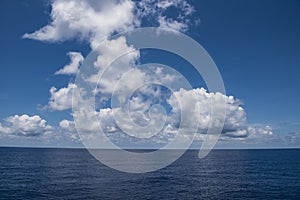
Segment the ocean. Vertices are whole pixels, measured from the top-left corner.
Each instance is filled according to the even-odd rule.
[[[116,171],[105,166],[95,159],[85,149],[62,149],[40,148],[11,148],[1,147],[0,152],[0,199],[271,199],[300,199],[300,149],[241,150],[213,150],[205,159],[198,159],[196,150],[189,150],[179,159],[168,167],[154,172],[142,174],[133,174]]]

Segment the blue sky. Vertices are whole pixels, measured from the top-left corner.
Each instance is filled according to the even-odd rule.
[[[223,1],[202,1],[187,1],[194,9],[194,13],[184,17],[189,21],[188,28],[182,31],[202,45],[215,61],[223,78],[226,89],[227,95],[232,95],[241,101],[247,117],[247,126],[272,127],[272,134],[279,135],[280,139],[272,140],[262,139],[259,144],[250,142],[245,144],[235,140],[219,146],[230,147],[280,147],[300,147],[300,108],[298,104],[300,100],[299,68],[300,58],[300,1],[293,0],[283,1],[260,0],[244,1],[237,0]],[[59,41],[34,38],[23,38],[24,33],[32,33],[44,26],[51,23],[51,1],[14,1],[2,0],[0,4],[0,23],[1,27],[0,38],[1,45],[0,50],[0,86],[0,122],[3,130],[14,123],[10,120],[6,120],[11,116],[25,114],[31,116],[37,115],[53,128],[50,132],[60,133],[59,121],[66,120],[72,121],[71,109],[57,110],[49,108],[50,88],[54,86],[58,90],[73,82],[76,76],[58,75],[53,74],[69,63],[68,52],[79,52],[85,57],[92,49],[90,40],[73,37]],[[172,66],[186,76],[194,88],[205,86],[200,77],[195,74],[191,67],[184,67],[187,63],[177,60],[170,55],[156,51],[141,53],[141,62],[145,63],[154,61]],[[1,145],[18,145],[41,146],[54,145],[56,140],[48,142],[41,142],[42,136],[38,140],[16,132],[22,132],[19,128],[2,133]],[[146,16],[142,22],[143,26],[160,25],[151,17]],[[60,144],[77,145],[81,142],[68,141],[65,137]],[[163,13],[171,18],[175,11],[171,9]],[[15,135],[12,140],[7,134]],[[296,138],[290,142],[290,137]],[[292,136],[288,135],[292,132]]]

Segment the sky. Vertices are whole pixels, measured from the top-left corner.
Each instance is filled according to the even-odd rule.
[[[106,60],[115,57],[123,51],[132,50],[131,54],[115,62],[100,83],[97,95],[99,106],[96,110],[96,114],[106,135],[118,146],[131,148],[147,148],[163,146],[173,138],[179,123],[178,100],[185,111],[181,116],[189,119],[184,129],[186,133],[197,132],[193,147],[198,148],[208,128],[209,120],[209,106],[218,106],[218,98],[226,99],[227,113],[223,130],[217,148],[288,148],[300,146],[300,93],[300,67],[300,1],[292,0],[281,1],[263,0],[244,1],[236,0],[223,1],[219,0],[179,1],[154,1],[150,0],[136,1],[62,1],[58,0],[48,1],[16,1],[2,0],[0,4],[0,82],[0,146],[27,146],[82,147],[82,141],[93,136],[98,130],[93,124],[83,124],[79,126],[80,138],[74,124],[74,115],[76,119],[86,118],[72,109],[72,90],[81,91],[75,82],[76,74],[91,51],[100,51],[94,67],[97,72],[87,80],[91,85],[95,85],[106,64]],[[128,31],[140,27],[151,27],[170,28],[188,35],[204,47],[216,64],[222,76],[227,94],[210,93],[202,78],[189,63],[173,54],[159,50],[138,50],[128,44],[124,38],[111,39],[110,36],[123,31]],[[159,103],[165,107],[167,113],[165,126],[159,131],[158,135],[147,139],[138,139],[123,132],[135,132],[124,112],[120,111],[121,120],[118,125],[112,113],[119,109],[110,107],[109,102],[113,87],[120,80],[119,76],[129,70],[133,70],[129,76],[123,80],[129,88],[143,80],[159,80],[167,83],[164,78],[168,72],[158,72],[161,68],[153,66],[157,73],[149,74],[138,67],[138,63],[144,64],[149,62],[167,65],[175,69],[190,82],[192,89],[172,92],[166,88],[158,86],[141,87],[129,98],[130,106],[132,112],[130,116],[138,127],[150,125],[155,128],[159,127],[163,117],[160,112],[154,113],[153,121],[148,114],[152,105]],[[195,106],[199,106],[200,112],[194,112]],[[212,99],[217,103],[210,105]],[[175,84],[176,78],[169,83]],[[195,131],[190,130],[198,125]],[[105,37],[105,42],[100,44]]]

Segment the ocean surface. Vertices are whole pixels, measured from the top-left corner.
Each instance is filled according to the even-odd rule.
[[[197,159],[198,151],[189,150],[178,160],[169,166],[156,172],[141,174],[132,174],[116,171],[105,166],[95,159],[85,149],[57,149],[35,148],[0,148],[0,199],[273,199],[300,199],[300,149],[256,150],[214,150],[204,159]]]

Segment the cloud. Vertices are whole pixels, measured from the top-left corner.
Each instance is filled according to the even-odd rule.
[[[266,135],[266,136],[268,135],[272,136],[270,135],[273,135],[273,131],[271,127],[272,126],[266,125],[258,125],[254,126],[250,126],[248,127],[248,131],[251,135],[251,137],[254,137],[259,134]]]
[[[183,127],[186,133],[190,134],[192,130],[196,130],[197,134],[205,134],[210,124],[211,116],[210,117],[211,108],[214,107],[215,115],[220,116],[222,111],[218,109],[219,105],[225,98],[226,104],[226,117],[222,135],[228,138],[245,138],[252,134],[258,135],[262,134],[271,135],[272,131],[270,127],[253,127],[247,124],[246,115],[241,102],[232,96],[228,96],[218,93],[209,93],[203,88],[198,88],[190,90],[181,89],[172,93],[168,96],[165,91],[158,86],[154,87],[145,86],[133,93],[128,102],[128,111],[119,107],[111,108],[101,108],[99,112],[90,111],[90,116],[95,114],[98,116],[100,123],[96,122],[89,122],[85,123],[80,129],[89,132],[97,131],[98,124],[105,133],[119,132],[123,132],[133,136],[146,138],[153,133],[161,133],[158,138],[160,142],[163,136],[166,142],[176,134],[179,126]],[[164,112],[152,110],[157,103],[168,104],[172,109],[168,111]],[[72,123],[63,121],[61,126],[70,131],[70,127],[74,127]],[[86,119],[87,113],[76,113],[77,117],[83,116],[82,119]],[[166,119],[164,126],[162,126],[164,119]],[[183,114],[180,110],[184,110]],[[183,117],[186,119],[182,121]],[[90,110],[88,108],[84,110]]]
[[[50,15],[51,19],[51,23],[30,34],[26,33],[23,37],[26,38],[52,42],[69,40],[77,38],[87,40],[92,44],[97,40],[101,40],[106,37],[117,31],[119,32],[128,30],[133,27],[134,21],[134,17],[133,12],[134,4],[132,1],[124,0],[126,1],[110,0],[99,1],[93,0],[54,0],[52,4],[52,9]]]
[[[166,17],[162,16],[161,15],[158,19],[160,29],[161,28],[166,28],[175,30],[180,31],[188,30],[186,29],[188,28],[187,24],[182,23],[177,21],[178,20],[168,19]]]
[[[72,121],[67,120],[63,120],[59,122],[59,125],[61,128],[70,132],[74,132],[76,131],[75,127],[75,123]]]
[[[158,26],[172,28],[181,31],[185,31],[190,21],[188,18],[194,11],[193,7],[185,1],[176,0],[174,1],[162,1],[144,0],[135,2],[130,0],[104,0],[100,1],[94,0],[54,0],[51,5],[52,7],[50,15],[51,19],[49,24],[32,33],[28,33],[24,34],[23,38],[52,42],[63,41],[73,39],[87,40],[93,49],[94,49],[98,46],[99,42],[108,37],[113,33],[127,31],[136,27],[140,27],[143,21],[154,21]],[[170,9],[175,9],[176,16],[168,15]]]
[[[42,119],[41,117],[37,115],[31,116],[24,114],[20,116],[18,115],[11,116],[6,118],[5,120],[6,124],[0,124],[0,133],[9,135],[28,136],[39,136],[45,134],[49,132],[53,129],[53,127],[47,124],[46,120]]]
[[[284,142],[289,145],[290,144],[295,145],[295,146],[299,145],[300,141],[300,132],[299,130],[297,131],[290,132],[285,136],[284,137]]]
[[[146,21],[149,25],[149,23],[153,26],[157,26],[161,28],[168,28],[183,32],[188,31],[188,26],[193,22],[189,19],[195,11],[193,7],[187,1],[177,0],[164,0],[160,1],[150,0],[141,0],[136,3],[136,16],[141,22]]]
[[[168,101],[172,108],[173,113],[176,113],[173,117],[176,121],[172,121],[175,127],[178,123],[177,119],[184,118],[190,120],[185,120],[186,124],[181,124],[187,128],[189,127],[194,128],[198,126],[198,133],[206,133],[211,119],[210,114],[213,105],[215,107],[214,109],[217,113],[214,114],[222,117],[222,113],[217,112],[224,112],[217,107],[225,100],[226,104],[226,113],[225,122],[223,130],[223,134],[235,132],[235,136],[244,136],[245,129],[247,128],[246,121],[246,114],[244,110],[241,106],[241,102],[232,96],[228,96],[218,93],[211,93],[207,92],[204,88],[198,88],[190,90],[181,89],[178,91],[174,92]],[[184,116],[176,116],[180,113],[180,109],[184,111]]]
[[[97,72],[90,75],[92,76],[86,77],[86,81],[94,87],[97,86],[98,97],[100,94],[101,100],[107,100],[111,95],[117,82],[119,81],[122,75],[131,69],[134,69],[130,75],[127,79],[127,84],[128,89],[134,88],[138,83],[137,81],[141,82],[144,78],[144,73],[137,69],[135,63],[139,57],[139,51],[135,50],[132,46],[127,46],[125,37],[120,37],[114,40],[107,40],[103,42],[101,46],[97,50],[99,55],[98,55],[96,60],[93,64],[96,71]],[[54,110],[58,111],[67,110],[72,108],[72,101],[73,89],[78,87],[75,84],[69,83],[67,87],[65,87],[58,89],[55,87],[51,87],[50,92],[50,98],[48,103],[48,107]],[[118,59],[118,57],[127,52],[131,52],[122,57]],[[63,68],[62,70],[68,69],[71,64]],[[75,102],[82,103],[77,101],[81,98],[77,97]],[[102,79],[98,83],[100,76]],[[135,82],[131,81],[135,78]],[[73,58],[78,61],[78,58]],[[108,68],[106,67],[111,64]],[[110,62],[115,61],[112,63]]]
[[[11,146],[52,146],[65,147],[67,146],[78,147],[79,143],[79,138],[75,129],[69,132],[64,130],[63,128],[49,125],[45,119],[43,119],[38,115],[31,115],[24,114],[22,115],[18,115],[10,116],[4,119],[4,123],[0,124],[0,145]]]
[[[77,87],[75,84],[69,83],[67,87],[62,88],[58,90],[57,88],[53,87],[51,87],[50,92],[51,98],[50,96],[49,103],[49,107],[53,110],[61,111],[64,110],[71,109],[72,107],[72,101],[73,89]]]
[[[55,75],[73,75],[77,73],[79,67],[83,61],[84,59],[81,53],[77,52],[68,52],[68,54],[67,54],[70,58],[70,63],[67,65],[66,65],[61,69],[56,72],[55,71]]]
[[[120,78],[120,76],[128,71],[135,66],[136,61],[138,60],[140,56],[139,52],[132,46],[127,45],[125,37],[120,37],[113,40],[105,40],[97,50],[98,55],[96,60],[94,63],[94,68],[98,71],[87,78],[88,82],[95,85],[98,83],[98,88],[101,89],[101,93],[107,94],[111,94],[116,83]],[[101,81],[99,82],[101,76]]]
[[[61,132],[66,133],[67,131],[67,135],[71,140],[79,142],[78,141],[80,140],[76,130],[74,121],[67,120],[63,120],[59,122],[60,133]]]
[[[198,135],[205,135],[211,121],[211,111],[213,107],[216,112],[215,116],[221,116],[225,113],[219,107],[222,102],[226,101],[226,115],[224,127],[221,136],[223,140],[231,139],[258,138],[262,135],[267,136],[272,136],[272,129],[268,126],[252,126],[247,124],[246,113],[242,106],[242,102],[232,96],[228,96],[220,93],[211,93],[203,88],[186,89],[182,89],[170,91],[159,85],[143,85],[144,82],[168,84],[173,86],[181,81],[175,74],[171,74],[160,67],[152,66],[144,68],[129,67],[130,72],[124,77],[116,71],[115,74],[111,72],[106,78],[107,86],[100,83],[99,92],[102,92],[101,98],[107,92],[109,97],[113,90],[117,95],[117,102],[123,102],[124,99],[128,98],[128,110],[117,106],[113,108],[110,107],[110,98],[100,100],[106,102],[99,108],[94,109],[92,101],[86,102],[79,100],[80,109],[71,114],[81,120],[80,129],[83,133],[89,134],[98,132],[100,126],[106,134],[110,134],[115,142],[117,137],[130,141],[133,139],[124,135],[124,133],[141,138],[150,138],[155,132],[159,135],[152,138],[153,142],[157,142],[161,143],[170,141],[178,131],[179,124],[187,134],[186,137],[190,136],[196,131],[198,140],[202,140],[204,137]],[[58,98],[53,98],[56,106],[51,105],[59,111],[58,107],[70,108],[70,104],[64,102],[68,99],[70,87],[76,87],[69,84],[69,86],[60,90],[54,90]],[[59,126],[69,132],[75,131],[73,122],[67,121],[62,121]],[[156,104],[160,104],[170,108],[164,111],[154,109]],[[99,122],[86,119],[93,119],[94,114],[99,120]],[[118,82],[118,87],[114,88],[116,82]],[[143,140],[136,142],[145,142]]]

